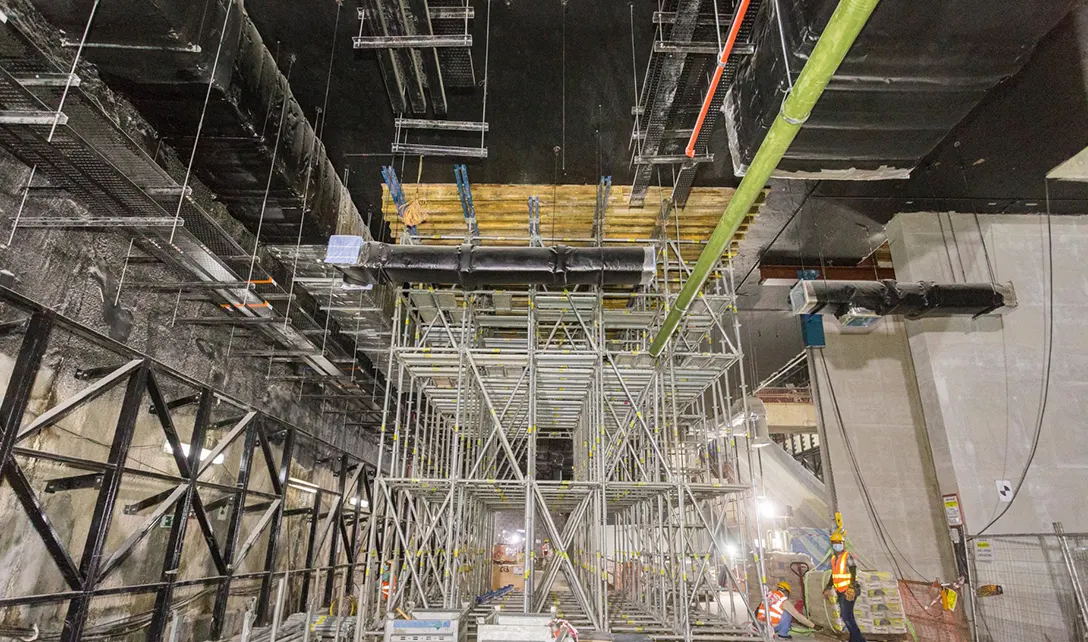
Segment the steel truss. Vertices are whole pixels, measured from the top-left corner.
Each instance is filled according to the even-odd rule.
[[[252,614],[260,624],[272,620],[271,590],[278,577],[281,592],[289,576],[300,607],[322,600],[326,604],[355,583],[356,555],[366,531],[374,467],[355,456],[297,427],[170,368],[10,290],[0,287],[0,306],[7,338],[13,328],[25,329],[0,409],[0,484],[9,486],[62,577],[66,591],[0,598],[0,607],[25,609],[67,603],[60,640],[82,640],[94,615],[91,602],[106,595],[154,596],[146,639],[162,640],[171,622],[177,592],[203,594],[211,616],[211,639],[237,628],[238,615],[252,599]],[[109,448],[105,461],[71,454],[79,450],[31,447],[37,440],[100,399],[111,404],[120,399],[115,426],[94,433]],[[85,473],[47,481],[45,493],[97,489],[82,554],[74,557],[60,532],[75,532],[73,525],[51,518],[27,471],[32,464],[35,470],[73,470]],[[34,416],[28,412],[35,380],[42,378],[47,347],[63,342],[68,355],[73,341],[82,348],[79,355],[109,365],[77,369],[71,379],[89,384]],[[116,581],[119,569],[138,551],[154,528],[170,524],[158,580],[137,584]],[[172,461],[174,471],[151,466],[133,454],[133,439],[150,424],[169,448],[161,460]],[[291,520],[309,532],[303,564],[293,558],[283,541]],[[210,474],[219,462],[228,462],[238,473]],[[339,488],[325,489],[317,483],[336,478]],[[202,572],[197,559],[210,559],[210,572]],[[122,506],[136,492],[147,496]],[[145,488],[164,488],[150,496]]]
[[[554,605],[568,618],[599,630],[651,633],[656,639],[749,639],[751,615],[763,593],[758,517],[753,509],[757,480],[739,477],[739,458],[750,458],[748,412],[738,424],[729,413],[737,390],[746,391],[730,263],[721,265],[721,286],[697,300],[666,357],[654,361],[647,348],[687,270],[674,242],[658,244],[659,278],[650,286],[635,290],[530,288],[512,291],[404,287],[395,300],[374,511],[365,563],[368,582],[360,591],[361,617],[373,628],[388,612],[415,607],[459,608],[491,589],[491,551],[498,512],[521,514],[527,543],[546,538],[556,553],[542,562],[530,544],[520,604],[524,612],[540,612]],[[567,440],[573,452],[573,480],[548,480],[537,477],[537,448],[545,440]]]

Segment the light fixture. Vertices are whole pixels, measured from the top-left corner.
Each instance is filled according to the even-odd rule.
[[[776,507],[772,501],[766,499],[759,501],[758,507],[761,516],[766,518],[773,519],[776,517]]]
[[[212,461],[213,464],[218,465],[223,464],[225,460],[225,454],[219,453]],[[188,457],[190,450],[190,444],[182,442],[180,446],[183,456]],[[202,448],[201,450],[200,459],[201,462],[205,461],[212,453],[210,450]],[[163,443],[163,453],[172,454],[173,450],[168,440]]]
[[[725,546],[726,553],[730,558],[734,558],[738,557],[739,553],[739,547],[735,544],[731,543],[727,543]]]
[[[354,506],[358,506],[361,508],[368,508],[369,504],[368,500],[364,499],[358,500],[354,497],[349,498],[350,505]]]
[[[292,477],[288,479],[288,485],[302,492],[310,494],[316,494],[318,491],[318,487],[310,482]]]

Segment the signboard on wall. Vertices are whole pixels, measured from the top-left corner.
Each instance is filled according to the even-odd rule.
[[[1006,503],[1011,502],[1014,494],[1012,482],[1008,480],[995,480],[995,484],[997,489],[1000,501]]]
[[[964,526],[962,511],[959,498],[957,493],[943,495],[942,497],[947,523],[949,527]]]
[[[990,541],[980,539],[975,541],[975,562],[989,562],[994,560],[994,550]]]

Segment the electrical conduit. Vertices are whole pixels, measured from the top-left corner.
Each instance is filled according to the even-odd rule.
[[[741,0],[736,12],[725,44],[720,55],[719,61],[702,106],[692,134],[685,151],[686,155],[690,158],[694,158],[696,141],[703,126],[724,71],[725,66],[735,44],[742,23],[746,15],[751,0]]]
[[[664,323],[650,347],[650,353],[655,357],[660,355],[696,296],[701,290],[713,268],[729,245],[735,233],[786,152],[879,2],[879,0],[841,0],[792,90],[786,97],[778,114],[722,217],[712,233],[691,274],[672,306]]]

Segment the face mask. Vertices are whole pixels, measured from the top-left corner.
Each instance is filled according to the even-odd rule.
[[[841,552],[844,550],[844,546],[841,544],[835,543],[837,544],[833,544],[833,550],[836,552]]]

